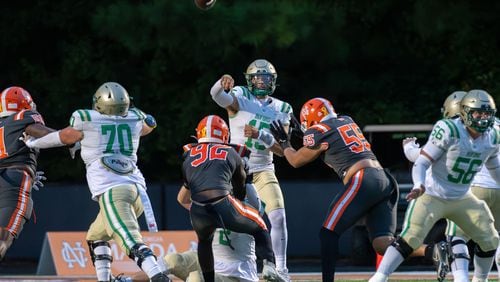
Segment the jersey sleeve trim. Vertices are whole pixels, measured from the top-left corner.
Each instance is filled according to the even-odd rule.
[[[291,105],[285,102],[283,102],[280,111],[284,113],[291,113],[292,107],[291,109]]]
[[[252,94],[251,93],[248,88],[244,87],[239,87],[242,89],[242,93],[245,98],[250,99]]]
[[[443,119],[442,121],[447,125],[450,130],[450,135],[451,137],[460,138],[459,132],[457,127],[456,126],[451,120],[447,119]]]
[[[129,109],[129,111],[130,111],[136,115],[140,120],[144,120],[146,117],[145,113],[144,113],[141,111],[137,109]]]
[[[82,121],[82,122],[91,121],[91,116],[88,110],[77,110],[77,112],[79,115]]]

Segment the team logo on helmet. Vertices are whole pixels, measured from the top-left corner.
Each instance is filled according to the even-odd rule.
[[[301,126],[302,131],[306,131],[310,127],[320,122],[329,118],[333,118],[338,117],[330,101],[326,99],[317,97],[309,100],[303,106],[301,110],[300,118]]]

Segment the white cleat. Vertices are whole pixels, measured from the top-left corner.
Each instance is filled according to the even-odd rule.
[[[387,282],[388,280],[388,276],[384,274],[377,272],[367,281],[370,282]]]
[[[263,265],[262,276],[265,281],[274,282],[288,282],[285,278],[280,275],[276,269],[275,264],[267,260],[263,260]]]

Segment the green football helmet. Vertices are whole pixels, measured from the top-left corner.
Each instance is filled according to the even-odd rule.
[[[464,123],[467,127],[471,127],[479,132],[485,132],[489,128],[493,126],[495,119],[496,107],[495,103],[493,99],[486,91],[482,90],[471,90],[462,98],[460,115]],[[479,112],[482,115],[478,117],[473,117],[473,113]]]
[[[245,73],[244,73],[248,88],[252,94],[258,97],[263,97],[268,95],[272,95],[276,87],[277,73],[273,65],[268,61],[264,59],[257,59],[249,65]]]
[[[102,114],[108,115],[125,116],[128,114],[128,110],[130,105],[130,98],[128,93],[124,87],[119,84],[115,82],[106,82],[98,88],[96,92],[93,97],[93,109],[97,111]]]
[[[451,118],[458,117],[460,114],[461,109],[460,105],[462,98],[468,93],[464,91],[455,91],[447,97],[445,101],[441,110],[442,113],[444,118]]]

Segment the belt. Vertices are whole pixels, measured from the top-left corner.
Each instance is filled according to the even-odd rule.
[[[352,176],[357,172],[362,169],[371,167],[374,168],[378,168],[382,169],[382,167],[378,161],[376,160],[368,159],[364,159],[355,163],[346,170],[344,174],[343,181],[344,185],[348,183]]]
[[[214,201],[204,202],[203,203],[201,202],[195,201],[191,199],[192,203],[203,207],[209,205],[214,205],[224,200],[228,195],[226,195],[224,196],[218,197],[213,200]]]

